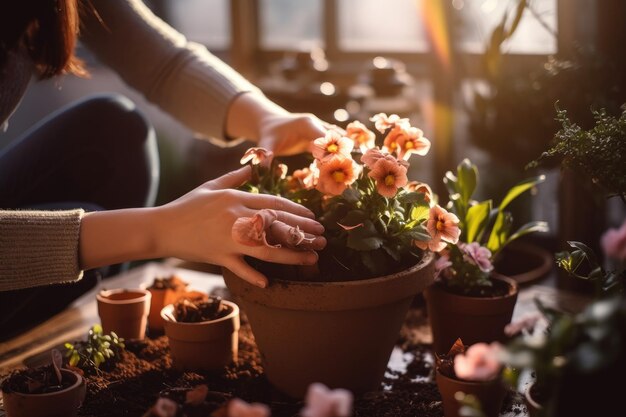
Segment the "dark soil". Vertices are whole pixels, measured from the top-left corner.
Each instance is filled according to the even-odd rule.
[[[166,290],[164,289],[180,290],[184,289],[188,284],[176,275],[170,275],[172,276],[160,278],[162,277],[155,278],[152,284],[146,289],[153,290]]]
[[[239,351],[238,362],[230,365],[218,372],[184,372],[173,370],[166,336],[139,342],[126,342],[127,350],[122,353],[122,360],[112,369],[86,375],[87,383],[87,397],[78,415],[85,417],[141,416],[154,405],[158,397],[165,397],[178,402],[178,416],[216,416],[230,398],[237,397],[249,402],[261,402],[271,406],[273,417],[297,417],[304,403],[286,397],[275,391],[264,376],[260,355],[246,317],[242,313],[239,337]],[[422,302],[413,305],[397,343],[407,357],[406,370],[388,370],[379,390],[355,398],[353,417],[443,417],[443,411],[438,390],[432,376],[433,362],[430,345],[415,341],[411,336],[412,330],[426,325]],[[200,385],[206,385],[208,392],[204,401],[196,406],[185,402],[187,391]],[[518,399],[511,395],[502,410],[522,412]]]
[[[174,308],[174,316],[178,322],[193,323],[216,320],[226,316],[232,312],[232,308],[224,303],[222,303],[221,297],[211,296],[206,300],[196,301],[183,299],[175,303]]]
[[[468,291],[465,290],[465,288],[444,287],[446,291],[459,295],[471,297],[499,297],[504,296],[508,294],[511,288],[509,284],[503,281],[499,280],[491,280],[492,286],[486,287],[476,287],[472,288]],[[434,284],[443,286],[440,281]]]
[[[27,394],[39,394],[50,393],[60,391],[69,387],[76,382],[76,379],[71,380],[64,378],[60,385],[54,369],[52,365],[47,365],[33,369],[26,369],[14,372],[10,376],[4,380],[0,386],[3,392],[15,392]]]

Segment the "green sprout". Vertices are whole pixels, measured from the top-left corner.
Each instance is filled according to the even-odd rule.
[[[100,324],[96,324],[91,327],[88,332],[86,341],[81,341],[73,343],[65,343],[66,353],[65,355],[68,359],[69,366],[78,367],[84,370],[91,369],[99,369],[100,365],[115,358],[119,358],[121,350],[125,348],[124,339],[117,336],[115,332],[111,332],[107,335],[103,334],[103,330]]]

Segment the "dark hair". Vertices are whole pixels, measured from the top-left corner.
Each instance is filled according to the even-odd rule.
[[[87,74],[83,66],[83,62],[74,55],[75,46],[79,30],[79,0],[20,0],[8,2],[1,7],[0,18],[0,66],[6,60],[8,52],[22,47],[26,48],[38,71],[40,78],[45,79],[61,74],[70,73],[83,76]]]

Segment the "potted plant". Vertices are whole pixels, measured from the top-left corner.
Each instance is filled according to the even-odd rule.
[[[502,376],[503,365],[500,360],[500,353],[502,346],[496,342],[491,344],[479,343],[466,347],[459,338],[446,355],[436,355],[435,378],[442,399],[445,417],[458,417],[468,415],[462,412],[464,405],[461,400],[466,396],[472,396],[475,400],[477,407],[483,412],[486,417],[495,417],[499,416],[502,405],[506,392],[506,388]]]
[[[102,290],[96,295],[98,312],[104,332],[114,332],[121,337],[125,339],[143,339],[145,335],[148,316],[150,310],[151,292],[141,289],[113,289],[111,290]]]
[[[436,353],[444,352],[460,337],[468,344],[506,340],[502,329],[511,319],[517,297],[518,287],[517,282],[494,271],[494,262],[505,247],[518,238],[532,232],[547,230],[547,224],[541,221],[527,223],[512,233],[513,218],[506,210],[509,204],[521,194],[543,181],[542,176],[526,180],[512,187],[499,204],[495,208],[491,199],[479,202],[472,199],[478,180],[478,168],[465,158],[458,166],[456,175],[449,171],[443,179],[450,193],[450,206],[452,220],[447,220],[437,207],[432,208],[428,226],[431,240],[417,243],[422,246],[445,251],[441,252],[436,264],[438,279],[425,293],[428,314],[433,334],[433,348]],[[459,240],[455,243],[441,239],[440,232],[446,221],[459,221],[461,232]]]
[[[80,374],[62,367],[62,356],[58,350],[51,350],[52,363],[41,367],[16,371],[10,375],[2,382],[1,387],[4,407],[7,417],[71,417],[75,416],[84,399],[86,391],[85,382]]]
[[[287,168],[274,159],[268,169],[261,164],[253,165],[254,179],[243,187],[246,191],[282,195],[311,209],[325,228],[326,248],[320,252],[317,269],[270,265],[250,259],[249,263],[267,275],[271,284],[266,288],[254,287],[225,268],[224,273],[226,284],[248,316],[260,350],[267,377],[278,389],[294,397],[303,397],[310,383],[319,382],[334,388],[341,387],[357,394],[378,389],[403,320],[412,299],[433,281],[433,254],[417,247],[415,241],[430,238],[425,228],[432,199],[419,185],[407,179],[408,158],[413,154],[426,155],[430,145],[421,131],[396,115],[379,114],[372,119],[381,135],[377,135],[359,122],[349,124],[345,133],[332,130],[314,142],[312,165],[287,175]],[[276,244],[271,221],[259,221],[258,215],[248,221],[255,222],[258,231],[256,244]],[[456,225],[451,223],[450,230],[455,234]],[[261,155],[262,150],[250,150]]]
[[[164,322],[160,315],[161,311],[165,306],[175,303],[181,299],[200,300],[204,300],[209,296],[205,293],[187,288],[189,284],[176,275],[172,275],[168,277],[156,277],[150,285],[145,288],[152,294],[148,319],[148,326],[150,330],[158,333],[162,333],[164,329]]]
[[[110,334],[104,334],[102,326],[97,324],[88,329],[86,340],[71,343],[67,341],[64,345],[66,351],[65,355],[68,359],[68,364],[70,368],[77,368],[88,372],[98,370],[102,364],[111,364],[115,363],[120,359],[122,350],[125,349],[124,339],[117,336],[116,332],[110,332]]]
[[[174,368],[184,370],[211,370],[220,369],[232,362],[237,360],[238,346],[238,331],[240,326],[239,313],[239,308],[235,303],[223,300],[219,297],[211,296],[207,300],[193,301],[185,299],[180,300],[163,308],[160,315],[164,321],[164,328],[169,343]]]
[[[626,371],[626,303],[622,295],[626,278],[624,263],[626,259],[626,221],[621,228],[605,232],[601,242],[606,256],[618,265],[615,269],[605,269],[598,263],[596,254],[586,245],[580,242],[568,242],[573,250],[557,254],[557,264],[573,278],[591,281],[594,285],[596,297],[581,313],[574,313],[547,308],[541,302],[536,303],[546,323],[533,319],[513,325],[509,333],[518,335],[506,345],[505,361],[519,370],[528,369],[534,373],[534,380],[524,392],[531,416],[610,415],[621,406],[621,391],[614,382],[623,376]]]

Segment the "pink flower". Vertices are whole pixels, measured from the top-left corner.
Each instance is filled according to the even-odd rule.
[[[396,125],[400,123],[408,123],[408,119],[404,118],[400,118],[398,115],[394,114],[388,116],[384,113],[378,113],[370,118],[370,122],[371,121],[375,123],[375,128],[383,134],[387,129]]]
[[[254,147],[248,149],[244,154],[240,161],[242,165],[246,164],[248,161],[252,161],[252,165],[258,165],[271,158],[273,154],[272,152],[260,147]]]
[[[463,255],[464,260],[469,263],[473,264],[479,267],[480,270],[484,272],[490,272],[494,269],[491,260],[492,254],[490,250],[482,246],[477,242],[468,243],[460,243],[459,246]]]
[[[439,252],[447,247],[447,243],[455,244],[457,243],[461,232],[458,226],[459,220],[456,215],[447,211],[438,205],[436,205],[430,208],[429,219],[427,222],[427,229],[432,239],[427,242],[419,241],[415,241],[416,246],[422,249],[428,249],[434,252]]]
[[[388,155],[376,161],[376,162],[368,175],[375,180],[378,193],[385,197],[390,198],[395,196],[399,187],[402,187],[408,183],[407,174],[407,168],[399,163],[392,155]]]
[[[452,262],[450,261],[449,257],[446,253],[442,253],[437,259],[435,262],[434,266],[435,270],[435,278],[438,278],[440,274],[448,268],[452,266]]]
[[[469,347],[464,354],[459,354],[454,357],[454,369],[456,376],[460,379],[471,381],[487,381],[492,380],[500,374],[502,366],[498,358],[499,354],[502,349],[501,344],[494,342],[489,345],[485,343],[477,343]]]
[[[311,189],[315,188],[318,182],[319,176],[319,170],[316,163],[314,161],[309,167],[294,171],[291,178],[294,183],[295,181],[294,189]]]
[[[349,138],[343,136],[339,133],[333,130],[328,130],[325,135],[326,136],[317,139],[313,142],[312,151],[313,156],[317,159],[320,160],[336,155],[343,155],[344,157],[351,158],[351,153],[355,143]]]
[[[342,389],[336,389],[332,390],[320,383],[315,383],[310,385],[305,400],[306,404],[299,414],[303,417],[348,417],[352,415],[353,396],[349,391]]]
[[[379,159],[384,158],[387,154],[383,153],[379,148],[371,148],[364,153],[361,158],[361,162],[371,170],[375,164]]]
[[[417,128],[408,126],[403,130],[403,134],[396,139],[398,146],[397,150],[399,159],[408,160],[410,156],[414,153],[421,156],[425,156],[429,152],[431,145],[430,141],[423,136],[423,132]]]
[[[318,160],[319,178],[316,188],[324,194],[335,195],[341,195],[345,189],[356,180],[359,172],[359,166],[351,159],[339,154],[323,160]]]
[[[346,126],[346,136],[354,141],[354,143],[358,146],[362,153],[365,153],[369,149],[374,148],[375,144],[375,133],[371,131],[362,123],[358,121],[354,121]]]
[[[538,313],[530,314],[523,317],[516,322],[512,322],[506,325],[504,329],[504,332],[506,336],[510,337],[514,336],[523,331],[528,331],[534,328],[537,323],[542,317],[542,315]]]
[[[277,220],[277,215],[275,211],[270,209],[264,209],[257,212],[253,217],[242,217],[236,220],[233,225],[231,231],[231,236],[235,242],[248,246],[260,246],[264,245],[272,247],[267,240],[267,232],[274,221]]]
[[[270,417],[270,410],[268,406],[264,404],[256,403],[250,404],[238,398],[235,398],[228,402],[227,413],[228,417]]]
[[[610,229],[605,232],[601,238],[601,246],[606,256],[618,260],[626,260],[626,219],[619,229]]]
[[[428,184],[415,181],[409,181],[405,187],[406,190],[410,192],[417,192],[423,194],[426,201],[430,206],[434,205],[433,193],[432,190]]]

